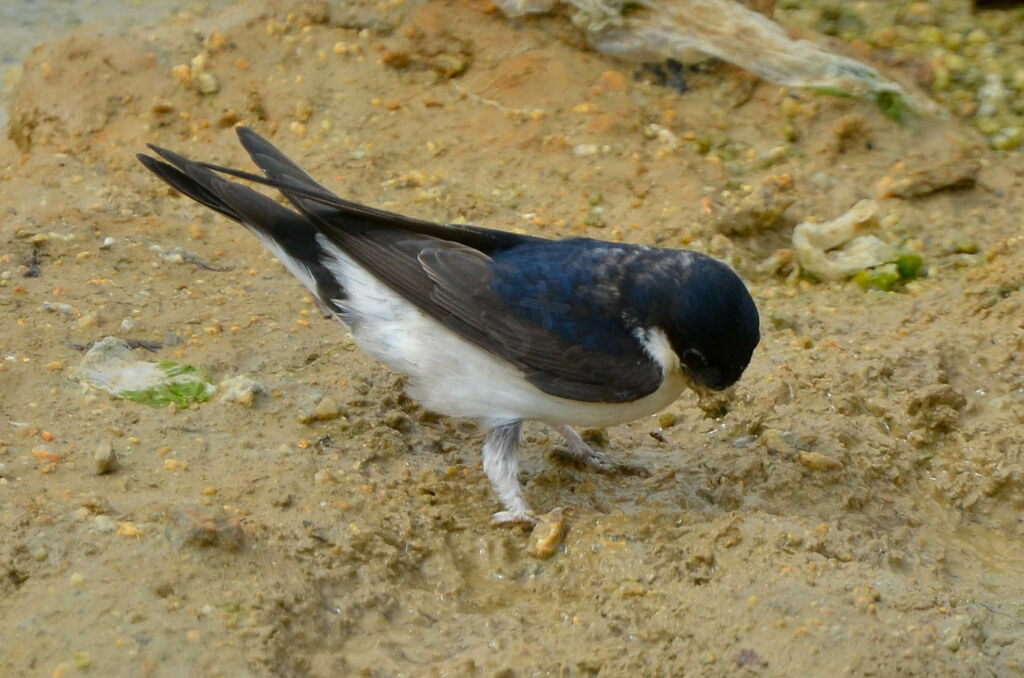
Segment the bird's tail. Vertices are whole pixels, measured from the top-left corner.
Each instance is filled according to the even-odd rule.
[[[142,154],[136,155],[140,162],[162,180],[183,194],[231,219],[240,223],[257,236],[264,245],[327,307],[336,310],[336,301],[344,299],[346,295],[339,281],[323,264],[323,252],[317,236],[318,228],[306,215],[293,212],[270,198],[248,187],[221,177],[217,172],[238,176],[262,183],[271,183],[261,177],[238,171],[192,160],[166,149],[150,145],[151,150],[163,160]],[[320,186],[299,170],[314,186]]]

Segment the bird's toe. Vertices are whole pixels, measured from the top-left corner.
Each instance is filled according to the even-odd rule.
[[[532,525],[538,522],[538,518],[525,512],[500,511],[492,515],[492,525],[512,525],[525,524]]]

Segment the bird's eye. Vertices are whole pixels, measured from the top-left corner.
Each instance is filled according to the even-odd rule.
[[[698,350],[694,348],[685,349],[681,357],[683,363],[689,368],[694,369],[704,367],[708,364],[704,355]]]

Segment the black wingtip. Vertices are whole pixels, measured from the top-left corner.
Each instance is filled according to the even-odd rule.
[[[182,174],[178,169],[154,157],[138,152],[135,156],[140,163],[147,169],[152,172],[165,181],[174,185],[169,179]]]
[[[250,155],[257,153],[266,153],[269,148],[273,152],[279,153],[275,147],[265,138],[256,132],[252,128],[245,126],[236,127],[236,133],[242,145]]]
[[[151,144],[146,145],[155,153],[175,167],[184,170],[190,165],[194,163],[184,156],[164,148]]]

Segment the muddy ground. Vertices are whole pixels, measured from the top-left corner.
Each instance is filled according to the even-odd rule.
[[[657,74],[592,53],[564,16],[508,21],[487,2],[242,4],[214,14],[178,14],[151,31],[84,27],[33,52],[11,104],[11,139],[3,140],[0,191],[0,673],[11,676],[537,676],[800,675],[1010,676],[1024,673],[1024,464],[1023,155],[994,153],[954,118],[916,118],[898,126],[867,102],[788,91],[714,62],[686,71],[687,92],[660,85]],[[587,435],[615,457],[648,468],[649,476],[597,474],[553,460],[558,437],[541,425],[528,426],[522,477],[527,498],[541,513],[562,506],[566,533],[553,557],[538,559],[529,529],[490,526],[498,503],[480,467],[478,428],[423,412],[404,397],[401,379],[359,353],[338,323],[324,318],[300,285],[244,229],[170,192],[133,159],[151,142],[209,161],[250,168],[231,128],[251,124],[342,196],[416,216],[564,237],[580,235],[703,250],[732,263],[748,282],[762,316],[762,341],[726,412],[710,419],[687,394],[662,415]],[[877,234],[924,259],[925,274],[888,292],[798,275],[789,250],[795,223],[834,218],[900,177],[931,167],[954,173],[972,159],[980,164],[975,182],[921,196],[880,198]],[[176,359],[202,368],[213,382],[248,375],[260,392],[184,407],[155,408],[83,389],[77,371],[86,347],[107,335],[152,344],[138,359]],[[94,456],[110,445],[118,467],[100,476]],[[914,65],[875,64],[910,83]]]

